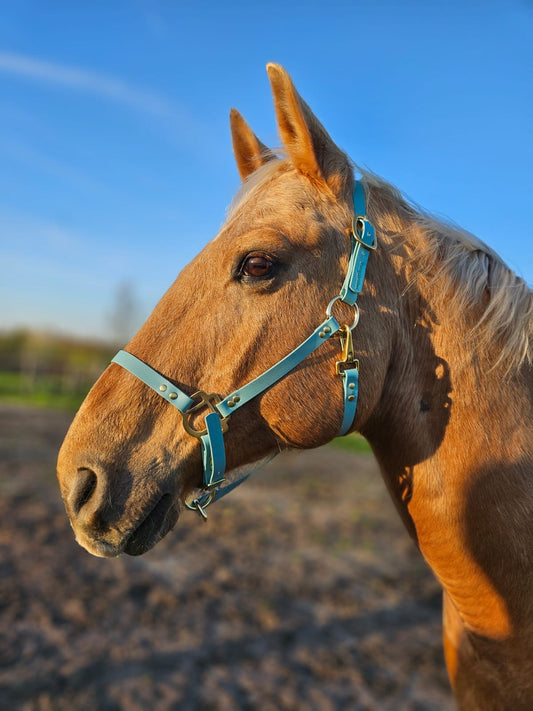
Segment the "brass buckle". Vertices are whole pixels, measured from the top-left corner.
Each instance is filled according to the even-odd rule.
[[[207,407],[210,411],[215,413],[220,417],[221,423],[221,428],[223,433],[228,432],[228,417],[222,417],[216,407],[222,400],[218,395],[214,393],[208,394],[203,391],[198,391],[189,397],[194,401],[198,400],[197,404],[182,413],[184,430],[191,435],[199,439],[207,433],[207,428],[200,430],[195,429],[191,422],[192,416],[201,410]]]
[[[352,219],[352,233],[357,242],[358,242],[367,249],[375,251],[377,248],[377,239],[376,235],[374,231],[372,244],[368,244],[363,241],[360,235],[364,234],[365,223],[371,224],[366,217],[362,216],[354,216]]]
[[[344,335],[341,335],[341,341],[344,341],[342,355],[340,360],[336,362],[336,373],[341,376],[342,376],[345,369],[352,368],[359,370],[359,360],[354,357],[354,351],[352,333],[351,328],[346,324],[344,324],[341,330]]]

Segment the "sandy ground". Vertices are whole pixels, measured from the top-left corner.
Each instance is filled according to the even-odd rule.
[[[453,708],[441,651],[440,590],[397,518],[371,456],[350,454],[332,447],[280,456],[250,482],[211,508],[207,524],[193,513],[183,515],[176,528],[155,549],[140,558],[95,559],[75,544],[61,501],[55,477],[55,459],[70,418],[61,413],[4,406],[0,408],[0,540],[1,590],[0,703],[1,709],[116,710],[311,710],[446,711]]]

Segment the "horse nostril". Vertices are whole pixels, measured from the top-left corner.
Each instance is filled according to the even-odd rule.
[[[74,488],[71,493],[70,500],[73,512],[77,515],[86,503],[90,500],[97,486],[97,475],[92,470],[85,468],[80,468],[78,471],[78,476]]]

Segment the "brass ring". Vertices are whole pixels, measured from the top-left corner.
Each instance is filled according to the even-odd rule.
[[[221,402],[221,398],[216,394],[212,393],[208,394],[203,391],[199,391],[190,396],[190,399],[196,402],[196,404],[183,412],[182,411],[183,425],[187,433],[199,439],[207,433],[207,428],[196,430],[191,423],[191,418],[202,410],[206,409],[217,414],[221,420],[221,427],[224,434],[228,429],[228,417],[222,417],[216,406]]]
[[[355,303],[351,306],[354,308],[354,319],[352,324],[348,329],[352,330],[357,326],[359,319],[360,314],[359,313],[359,309],[357,303]],[[332,308],[334,304],[338,301],[342,301],[342,303],[347,303],[343,301],[341,296],[335,296],[330,302],[326,310],[326,314],[329,319],[332,315]],[[345,305],[350,306],[350,303]]]
[[[215,497],[215,490],[211,490],[213,491],[205,492],[197,497],[190,503],[186,501],[184,503],[186,508],[193,511],[197,511],[204,519],[207,519],[207,515],[206,515],[204,510],[212,503]],[[204,496],[208,497],[202,505],[200,502],[200,498],[203,498]]]

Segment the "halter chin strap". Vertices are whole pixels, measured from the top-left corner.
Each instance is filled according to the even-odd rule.
[[[344,344],[342,356],[336,365],[337,374],[342,378],[344,407],[343,417],[338,437],[348,433],[353,423],[356,411],[358,392],[359,362],[354,356],[352,333],[359,319],[357,298],[362,289],[369,253],[377,248],[374,228],[366,218],[365,196],[362,184],[356,180],[353,198],[354,209],[348,270],[340,292],[330,303],[326,311],[326,318],[310,336],[285,357],[259,376],[222,399],[216,394],[208,394],[201,391],[189,396],[169,380],[135,356],[123,350],[119,351],[112,360],[138,378],[181,412],[185,431],[200,440],[204,472],[203,493],[191,503],[186,505],[206,518],[205,507],[228,493],[248,477],[250,473],[220,489],[224,480],[225,464],[224,434],[228,428],[228,418],[238,409],[273,386],[334,335],[340,333]],[[333,305],[338,300],[355,308],[355,318],[351,326],[345,325],[341,326],[331,313]],[[203,428],[196,429],[194,421],[196,415],[206,411],[206,407],[209,411],[204,418]]]

